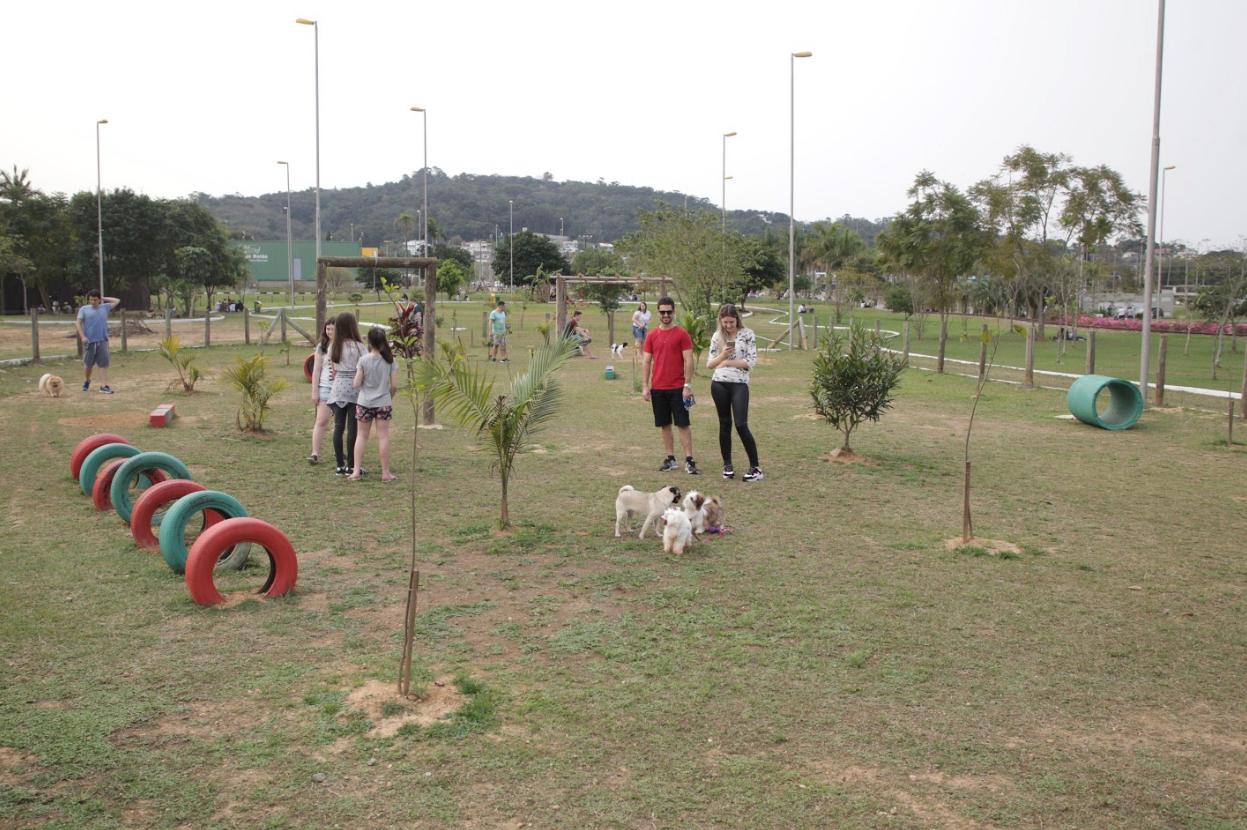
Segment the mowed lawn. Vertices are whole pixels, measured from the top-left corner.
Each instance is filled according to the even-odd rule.
[[[756,485],[718,478],[717,425],[703,368],[693,420],[701,478],[656,471],[662,454],[647,406],[632,389],[632,359],[573,360],[560,374],[567,401],[553,424],[519,460],[511,492],[512,533],[496,532],[499,485],[471,434],[455,426],[419,431],[415,532],[422,582],[415,666],[419,702],[395,697],[410,549],[411,414],[404,400],[394,422],[397,486],[378,482],[375,443],[369,447],[370,480],[351,484],[306,463],[312,414],[299,364],[308,349],[265,347],[274,374],[289,379],[261,437],[239,434],[221,368],[258,347],[227,346],[197,353],[209,376],[191,397],[165,390],[174,370],[152,352],[115,358],[112,396],[81,393],[75,364],[0,369],[0,827],[1223,827],[1247,827],[1247,445],[1225,447],[1224,413],[1179,409],[1148,413],[1134,430],[1111,434],[1064,419],[1064,393],[990,384],[979,407],[972,446],[977,535],[1016,543],[1022,553],[1003,557],[945,547],[961,529],[962,451],[974,384],[965,378],[907,371],[891,413],[853,436],[860,464],[825,461],[839,437],[813,415],[806,390],[812,353],[766,353],[755,373],[751,417],[767,478]],[[118,431],[142,448],[175,453],[205,486],[227,492],[290,535],[301,564],[291,596],[200,609],[158,555],[139,551],[115,513],[96,513],[68,474],[69,451],[83,436]],[[615,492],[621,485],[698,487],[723,499],[732,533],[674,559],[653,539],[613,538]],[[511,367],[485,364],[498,380],[522,371],[547,306],[530,305],[516,326]],[[252,570],[220,580],[229,590],[259,589],[268,570],[260,553]],[[65,376],[69,392],[58,400],[39,396],[34,383],[47,368]],[[182,416],[165,431],[145,427],[147,410],[170,399]],[[607,342],[605,322],[591,313],[596,346]],[[478,326],[481,306],[464,310],[459,326]]]

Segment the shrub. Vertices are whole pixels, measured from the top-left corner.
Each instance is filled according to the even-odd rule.
[[[176,368],[184,393],[189,394],[194,392],[194,386],[203,376],[199,369],[193,365],[196,358],[195,355],[181,352],[179,339],[173,335],[160,341],[159,350],[160,354]],[[174,385],[171,381],[170,386]]]
[[[876,421],[892,404],[892,393],[906,364],[904,357],[886,352],[881,348],[877,336],[856,320],[846,336],[841,330],[832,330],[828,340],[815,358],[813,376],[809,389],[817,413],[844,434],[842,451],[851,452],[850,435],[865,420]]]
[[[281,378],[271,378],[266,375],[266,362],[263,355],[258,354],[248,360],[237,356],[233,365],[225,370],[225,377],[242,395],[242,401],[236,417],[236,422],[240,430],[258,433],[263,431],[263,421],[269,410],[271,399],[286,387],[286,381]]]

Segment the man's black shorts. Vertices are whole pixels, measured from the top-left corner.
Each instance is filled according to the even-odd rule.
[[[689,410],[684,406],[682,388],[675,389],[651,389],[651,401],[656,427],[669,426],[673,421],[676,427],[686,427],[690,426]]]

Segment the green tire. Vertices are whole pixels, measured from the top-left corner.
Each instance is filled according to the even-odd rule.
[[[79,483],[84,495],[91,497],[95,479],[100,469],[107,461],[120,458],[129,458],[139,454],[142,450],[129,444],[111,443],[99,447],[92,451],[83,462],[79,475]]]
[[[114,476],[110,491],[111,502],[122,521],[128,525],[130,522],[133,506],[129,488],[136,483],[144,471],[157,469],[167,473],[170,479],[193,479],[187,466],[174,456],[161,452],[150,451],[137,454],[125,461]]]
[[[160,524],[159,533],[161,553],[168,566],[177,574],[184,574],[188,553],[184,536],[186,527],[191,518],[208,509],[216,509],[228,519],[248,517],[247,511],[234,497],[219,491],[206,490],[188,494],[177,500],[166,512]]]

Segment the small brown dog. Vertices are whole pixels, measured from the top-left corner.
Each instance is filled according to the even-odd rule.
[[[708,531],[717,532],[723,525],[724,513],[719,497],[707,496],[695,490],[688,492],[683,501],[683,507],[690,520],[694,537]]]
[[[50,373],[46,373],[39,379],[38,390],[50,397],[56,398],[61,396],[64,388],[64,383],[61,377]]]

